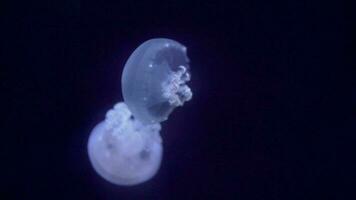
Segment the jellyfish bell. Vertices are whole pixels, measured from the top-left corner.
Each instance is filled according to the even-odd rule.
[[[167,119],[170,114],[177,106],[181,106],[192,97],[192,93],[190,89],[186,84],[190,79],[189,66],[189,60],[186,54],[186,47],[179,43],[173,40],[161,38],[149,40],[140,45],[130,56],[125,65],[122,77],[122,89],[124,100],[132,113],[136,117],[144,124],[155,123],[161,122]]]
[[[90,135],[88,143],[88,150],[89,158],[96,172],[108,181],[120,185],[134,185],[144,182],[154,176],[159,168],[162,156],[162,148],[161,139],[159,132],[161,128],[160,124],[154,124],[144,125],[133,117],[125,104],[121,102],[116,105],[113,109],[108,112],[105,120],[97,125],[93,130]]]

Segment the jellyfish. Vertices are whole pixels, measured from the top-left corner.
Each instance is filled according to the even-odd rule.
[[[116,104],[107,112],[104,120],[96,125],[90,134],[87,147],[90,162],[94,169],[101,177],[110,182],[118,185],[127,186],[140,184],[152,178],[157,172],[161,164],[163,148],[162,147],[162,139],[160,135],[161,127],[160,123],[166,120],[175,108],[181,106],[192,98],[192,92],[186,83],[190,81],[189,62],[186,51],[186,47],[174,40],[162,38],[151,39],[141,44],[131,55],[125,64],[122,76],[122,90],[124,101]]]

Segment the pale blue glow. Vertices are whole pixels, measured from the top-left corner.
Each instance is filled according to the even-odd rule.
[[[88,143],[88,152],[91,163],[98,174],[108,181],[120,185],[133,185],[141,183],[148,180],[155,175],[160,166],[162,155],[162,141],[160,135],[161,126],[160,122],[167,120],[169,115],[176,107],[181,106],[192,98],[192,93],[190,89],[186,84],[190,79],[189,66],[189,60],[186,54],[186,47],[175,41],[168,39],[161,38],[149,40],[140,45],[132,54],[129,58],[124,68],[122,76],[122,89],[124,101],[116,104],[113,109],[109,110],[104,121],[99,123],[93,130],[90,135]]]
[[[177,42],[169,39],[153,39],[145,42],[136,49],[129,58],[123,70],[122,83],[122,89],[124,100],[135,117],[144,123],[153,123],[165,121],[176,106],[180,106],[191,98],[192,94],[189,88],[185,83],[190,80],[189,68],[188,64],[189,60],[186,54],[186,48]]]

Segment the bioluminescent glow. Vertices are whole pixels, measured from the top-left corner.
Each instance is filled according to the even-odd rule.
[[[181,106],[192,98],[192,93],[190,89],[186,84],[190,79],[189,66],[189,60],[186,54],[186,47],[176,41],[162,38],[148,40],[140,45],[131,55],[125,65],[122,76],[122,89],[124,101],[116,104],[113,109],[107,112],[105,120],[99,123],[91,132],[88,143],[88,152],[91,163],[98,174],[108,181],[120,185],[135,185],[148,180],[155,175],[160,166],[162,155],[162,142],[160,134],[161,127],[160,122],[167,120],[169,115],[176,107]]]

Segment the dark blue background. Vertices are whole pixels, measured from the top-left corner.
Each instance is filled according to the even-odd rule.
[[[347,64],[351,35],[346,29],[348,24],[345,4],[341,1],[330,2],[302,1],[195,1],[134,2],[129,0],[113,3],[67,0],[55,2],[14,2],[3,7],[1,12],[2,20],[1,99],[6,101],[1,108],[3,119],[1,154],[2,171],[0,193],[8,199],[217,199],[347,199],[347,168],[355,169],[353,163],[348,161],[352,140],[345,141],[356,132],[355,115],[355,74]],[[93,170],[89,162],[86,150],[87,139],[93,126],[104,118],[105,112],[122,99],[120,82],[122,69],[127,58],[138,45],[146,40],[155,37],[165,37],[177,40],[187,46],[191,61],[193,100],[175,111],[163,125],[164,156],[161,168],[153,179],[141,185],[130,187],[118,187],[103,180]]]

